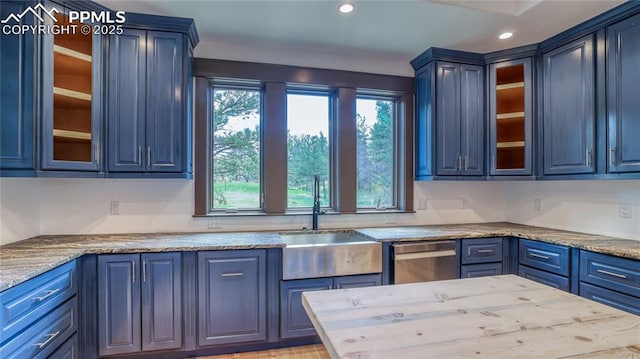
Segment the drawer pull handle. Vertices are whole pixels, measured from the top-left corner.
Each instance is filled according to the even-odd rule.
[[[604,270],[598,269],[597,272],[607,275],[608,275],[624,279],[628,278],[627,277],[626,275],[616,273]]]
[[[225,277],[237,277],[242,276],[245,274],[241,272],[235,272],[233,273],[224,273],[220,276]]]
[[[479,253],[492,253],[495,251],[491,249],[481,249],[476,251]]]
[[[535,253],[529,253],[530,256],[546,260],[550,259],[550,257],[542,255]]]
[[[40,297],[35,297],[33,298],[34,300],[39,302],[43,301],[52,296],[56,293],[60,291],[60,288],[56,288],[58,289],[51,290],[47,290],[45,295]]]
[[[48,339],[41,343],[37,343],[33,344],[33,345],[38,347],[40,350],[56,338],[60,333],[60,331],[57,331],[57,332],[50,334],[46,334],[47,337],[48,335]]]

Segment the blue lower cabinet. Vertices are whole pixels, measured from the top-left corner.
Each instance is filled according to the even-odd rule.
[[[337,289],[357,288],[382,285],[382,275],[378,273],[337,277],[319,278],[281,281],[280,288],[280,339],[287,339],[312,337],[317,335],[312,323],[307,314],[302,303],[302,293],[304,292]]]
[[[98,257],[98,352],[100,356],[140,352],[141,348],[141,322],[140,277],[139,273],[140,263],[140,254],[129,254],[127,255],[104,255]]]
[[[47,359],[75,359],[79,358],[78,343],[78,339],[75,334],[63,344],[54,352]]]
[[[552,287],[558,289],[566,291],[570,291],[570,282],[569,278],[565,277],[555,274],[531,268],[526,266],[521,265],[519,266],[518,275],[520,276]]]
[[[370,274],[368,275],[359,275],[339,277],[334,278],[333,285],[333,289],[340,289],[357,288],[375,286],[380,286],[382,281],[382,274]]]
[[[215,345],[265,341],[267,337],[266,285],[267,281],[266,250],[237,250],[233,251],[198,252],[198,331],[197,338],[199,347]]]
[[[183,318],[182,313],[182,294],[181,253],[146,253],[141,255],[142,265],[142,351],[177,349],[182,347]]]
[[[302,293],[308,291],[313,291],[328,290],[332,288],[333,278],[320,278],[318,279],[309,279],[282,281],[280,288],[280,338],[287,339],[315,336],[316,332],[302,304]]]
[[[5,343],[0,348],[0,358],[7,359],[41,358],[45,358],[63,344],[72,335],[76,332],[78,325],[77,302],[75,297],[52,311],[12,339]]]
[[[176,349],[182,346],[182,314],[181,253],[148,253],[146,254],[104,255],[98,256],[98,351],[100,356],[131,353],[146,351]]]
[[[496,263],[488,263],[468,265],[461,265],[461,278],[471,278],[478,277],[499,275],[503,274],[503,265],[501,261]]]
[[[580,296],[605,304],[640,316],[640,298],[635,297],[582,282],[580,284]]]

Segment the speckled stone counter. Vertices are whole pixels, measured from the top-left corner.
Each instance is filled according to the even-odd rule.
[[[86,254],[130,253],[243,249],[284,247],[285,243],[277,232],[244,232],[242,233],[200,233],[79,235],[40,236],[2,246],[0,246],[0,291],[3,291],[60,265]],[[426,226],[374,228],[357,229],[358,233],[371,239],[385,242],[396,241],[411,241],[493,237],[498,236],[511,236],[564,245],[612,255],[640,260],[640,240],[630,240],[506,223],[486,223],[484,224],[461,224]]]
[[[539,227],[505,223],[487,223],[483,224],[461,224],[406,227],[374,228],[358,229],[358,232],[366,236],[379,241],[413,241],[470,238],[503,237],[510,236],[563,245],[576,248],[633,259],[640,260],[640,240],[633,240],[581,233],[557,230]]]
[[[128,234],[106,235],[76,235],[40,236],[2,246],[0,246],[0,291],[5,290],[58,266],[68,262],[85,254],[160,252],[245,249],[285,247],[284,242],[277,233],[265,232],[248,232],[244,233],[190,233],[168,234]]]

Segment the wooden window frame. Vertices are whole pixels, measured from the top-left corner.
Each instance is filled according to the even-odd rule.
[[[287,90],[313,86],[335,92],[332,100],[333,118],[329,134],[334,142],[330,147],[330,179],[332,186],[332,213],[370,213],[413,212],[414,79],[410,77],[363,73],[347,71],[222,60],[195,58],[194,63],[195,89],[194,103],[195,109],[195,129],[194,138],[195,216],[222,216],[308,214],[304,211],[294,210],[287,213],[287,144],[286,99]],[[233,213],[221,212],[211,212],[209,202],[211,189],[209,171],[210,128],[211,86],[209,82],[214,79],[229,79],[262,83],[262,120],[261,124],[262,172],[261,190],[263,194],[261,211],[245,211]],[[396,208],[381,210],[357,210],[356,133],[356,99],[359,94],[396,98],[396,157]]]

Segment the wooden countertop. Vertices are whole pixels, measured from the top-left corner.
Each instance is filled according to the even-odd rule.
[[[303,293],[303,304],[332,358],[460,358],[464,357],[485,358],[640,358],[640,317],[513,275],[500,276],[315,292]]]

